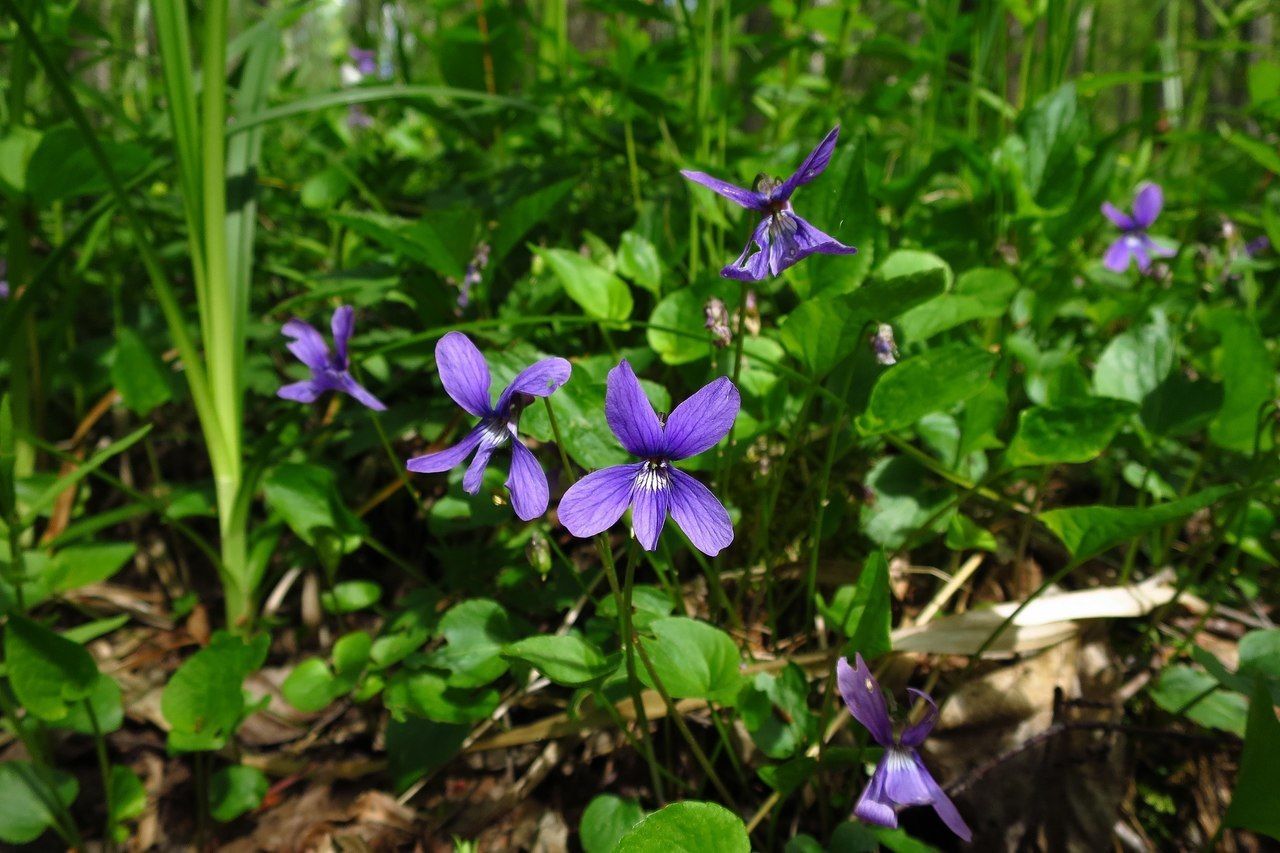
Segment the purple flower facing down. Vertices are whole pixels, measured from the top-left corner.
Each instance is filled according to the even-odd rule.
[[[377,71],[376,53],[372,50],[353,47],[348,50],[348,56],[354,64],[357,71],[364,76],[374,75]]]
[[[355,130],[363,129],[371,127],[374,123],[374,119],[361,104],[352,104],[348,109],[346,120],[348,128]]]
[[[1159,244],[1148,235],[1147,231],[1156,220],[1163,206],[1163,195],[1160,186],[1147,181],[1139,187],[1135,195],[1132,215],[1125,213],[1108,202],[1104,202],[1101,209],[1108,219],[1124,233],[1114,240],[1104,255],[1104,265],[1113,272],[1121,273],[1128,269],[1131,261],[1136,261],[1139,270],[1144,273],[1150,270],[1152,257],[1169,257],[1176,253],[1170,248]]]
[[[354,309],[350,306],[341,306],[334,311],[331,322],[334,349],[331,353],[322,336],[314,327],[298,318],[293,318],[283,326],[283,334],[293,339],[287,348],[312,371],[309,379],[283,386],[277,393],[281,398],[310,404],[326,391],[336,391],[347,394],[363,405],[375,411],[383,411],[387,407],[351,377],[348,347],[354,324]]]
[[[626,450],[644,461],[594,471],[568,489],[558,506],[559,519],[573,535],[587,539],[611,527],[630,506],[635,537],[646,550],[655,550],[668,514],[701,552],[713,557],[733,541],[733,528],[727,510],[706,486],[671,463],[708,451],[728,434],[740,409],[739,391],[726,376],[713,381],[677,406],[664,423],[659,419],[628,362],[624,360],[608,374],[605,413],[610,428]]]
[[[754,281],[774,276],[812,254],[854,254],[858,249],[845,245],[818,229],[794,212],[790,200],[796,189],[818,177],[829,163],[839,135],[839,126],[835,126],[793,174],[783,182],[764,175],[757,177],[756,190],[748,190],[720,180],[702,172],[682,170],[681,174],[688,179],[709,188],[745,208],[763,215],[741,255],[721,271],[722,276],[739,280]]]
[[[952,802],[942,790],[923,763],[917,751],[936,723],[938,712],[931,698],[921,691],[909,689],[910,694],[928,703],[929,711],[921,720],[904,728],[896,737],[885,699],[879,685],[859,654],[852,668],[844,657],[837,663],[837,678],[839,690],[850,713],[868,730],[875,742],[885,749],[883,755],[854,809],[855,816],[866,822],[891,828],[898,827],[897,812],[902,807],[917,805],[932,805],[936,813],[953,832],[967,842],[972,840],[972,834]]]
[[[467,336],[459,332],[449,332],[436,345],[436,358],[441,380],[447,393],[462,409],[481,420],[459,443],[445,450],[416,457],[405,463],[408,470],[417,473],[440,473],[451,469],[472,458],[463,478],[463,489],[471,495],[479,492],[485,470],[493,452],[510,443],[512,458],[507,484],[515,514],[525,522],[545,513],[549,499],[549,488],[545,474],[533,453],[518,439],[517,424],[521,411],[534,397],[547,397],[568,380],[572,369],[568,360],[556,357],[540,360],[519,373],[501,394],[496,405],[491,402],[491,376],[483,356]]]

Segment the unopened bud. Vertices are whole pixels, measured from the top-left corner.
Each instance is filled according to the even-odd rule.
[[[731,341],[733,333],[730,324],[729,312],[724,302],[718,298],[712,297],[706,304],[704,308],[705,320],[705,327],[711,331],[714,345],[721,348],[727,347]]]
[[[877,362],[883,365],[894,365],[897,361],[898,353],[892,327],[888,324],[879,324],[877,330],[871,339],[872,348]]]
[[[540,575],[544,577],[549,574],[552,567],[552,558],[550,544],[545,534],[540,531],[534,531],[526,547],[526,557],[531,567]]]

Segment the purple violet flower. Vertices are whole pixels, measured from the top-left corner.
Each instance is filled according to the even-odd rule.
[[[549,488],[545,474],[533,453],[518,439],[517,424],[521,411],[535,397],[548,397],[569,379],[572,367],[566,359],[555,357],[540,360],[521,371],[501,394],[496,405],[491,404],[491,376],[483,356],[466,335],[455,331],[442,336],[436,347],[436,358],[441,380],[447,393],[461,408],[481,420],[459,443],[445,450],[412,458],[405,464],[408,470],[417,473],[440,473],[458,466],[475,452],[463,478],[463,490],[473,495],[479,492],[484,472],[494,451],[509,443],[512,450],[512,461],[506,485],[510,492],[512,507],[521,520],[528,521],[545,513],[549,499]]]
[[[355,65],[356,70],[363,76],[369,76],[375,74],[377,70],[376,54],[374,50],[363,49],[356,47],[351,47],[348,51],[348,56]]]
[[[726,376],[715,380],[678,405],[664,422],[657,416],[629,363],[624,359],[608,374],[604,414],[612,431],[626,450],[645,461],[611,467],[588,474],[566,491],[558,507],[559,519],[573,535],[586,539],[611,527],[630,506],[635,537],[646,550],[655,550],[668,513],[700,551],[713,557],[733,541],[733,527],[727,510],[708,488],[692,476],[674,467],[673,462],[698,455],[719,443],[730,431],[740,407],[739,391]]]
[[[869,732],[876,743],[885,749],[883,755],[854,809],[854,815],[865,822],[891,828],[898,826],[897,812],[901,807],[930,804],[941,819],[954,833],[967,842],[972,840],[972,833],[953,804],[924,765],[917,751],[935,725],[938,715],[937,709],[931,698],[921,691],[909,688],[908,692],[929,704],[929,711],[921,720],[908,726],[896,737],[883,693],[861,656],[857,654],[853,668],[844,657],[837,664],[838,688],[849,711]]]
[[[777,275],[811,254],[854,254],[858,249],[843,244],[818,229],[794,212],[790,200],[796,188],[817,178],[829,164],[840,130],[838,124],[807,157],[796,172],[783,182],[764,174],[758,177],[754,191],[725,182],[702,172],[682,170],[681,174],[688,179],[711,189],[746,209],[763,214],[741,255],[721,271],[722,276],[739,280],[754,281]],[[752,255],[753,243],[757,251]]]
[[[1135,193],[1132,216],[1105,201],[1100,209],[1123,233],[1110,246],[1104,256],[1104,265],[1113,272],[1121,273],[1127,270],[1132,260],[1136,260],[1139,270],[1144,273],[1149,272],[1152,257],[1168,257],[1176,254],[1173,249],[1159,244],[1148,235],[1147,231],[1156,220],[1163,206],[1163,195],[1160,186],[1151,182],[1144,182]]]
[[[283,334],[293,339],[287,348],[313,373],[310,379],[283,386],[276,394],[282,398],[304,403],[314,402],[324,392],[332,390],[347,394],[363,405],[375,411],[383,411],[387,407],[351,377],[348,344],[354,325],[354,308],[344,305],[334,311],[331,321],[334,349],[331,353],[322,336],[313,326],[295,317],[283,325]]]
[[[356,130],[368,128],[374,124],[374,119],[361,104],[354,104],[349,106],[346,118],[346,123],[349,129]]]

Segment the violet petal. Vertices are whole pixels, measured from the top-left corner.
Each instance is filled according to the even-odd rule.
[[[609,372],[607,379],[605,410],[606,419],[611,429],[623,447],[636,456],[647,457],[660,455],[665,447],[662,427],[653,408],[629,363],[624,359]]]
[[[750,210],[762,210],[766,203],[766,198],[761,194],[718,179],[704,172],[688,170],[681,170],[681,175],[687,179],[710,189],[741,206]]]
[[[849,711],[869,732],[876,743],[887,748],[894,746],[892,723],[883,693],[860,654],[855,654],[855,666],[850,666],[846,658],[841,658],[837,664],[837,681],[839,690]]]
[[[342,369],[346,369],[348,365],[348,343],[353,332],[354,324],[354,307],[346,305],[337,308],[334,312],[331,319],[331,328],[334,342],[335,364]]]
[[[630,504],[635,481],[644,463],[634,463],[607,468],[590,473],[569,488],[560,500],[557,511],[559,520],[573,536],[587,539],[606,530],[618,521]]]
[[[1103,214],[1116,226],[1122,230],[1127,231],[1132,230],[1136,227],[1133,219],[1127,214],[1117,208],[1109,202],[1104,202],[1101,207]]]
[[[1161,212],[1163,204],[1163,193],[1160,185],[1150,182],[1145,182],[1139,186],[1135,195],[1133,207],[1133,217],[1134,227],[1138,229],[1147,229],[1153,224]]]
[[[700,454],[718,444],[730,432],[740,408],[740,394],[729,377],[720,377],[705,386],[675,407],[668,418],[664,430],[666,457],[673,460],[685,459]]]
[[[277,392],[277,397],[301,403],[313,403],[324,391],[329,390],[321,384],[312,379],[308,379],[283,386]]]
[[[483,434],[483,426],[477,426],[457,444],[444,450],[415,457],[407,461],[406,466],[407,470],[417,473],[438,473],[450,470],[465,461],[480,442]]]
[[[512,507],[518,517],[525,522],[545,514],[549,501],[549,489],[546,475],[534,454],[517,439],[512,438],[512,451],[511,466],[506,484],[511,496]]]
[[[731,519],[725,507],[707,487],[689,474],[674,468],[670,470],[671,482],[671,493],[669,499],[669,512],[675,522],[698,550],[712,558],[733,542],[734,534]]]
[[[321,335],[314,327],[298,318],[293,318],[284,324],[282,330],[283,334],[293,339],[286,347],[305,365],[315,371],[326,369],[329,365],[329,350]]]
[[[635,487],[632,492],[632,526],[637,540],[646,551],[655,550],[666,520],[671,493],[671,485],[658,477],[646,477],[643,473],[636,481]]]
[[[913,754],[913,759],[921,773],[921,777],[929,791],[932,804],[936,813],[949,829],[966,842],[972,841],[972,833],[960,814],[951,800],[941,788],[923,763],[918,754]]]
[[[864,822],[895,829],[898,824],[896,811],[887,799],[885,791],[886,771],[885,762],[881,761],[877,766],[869,782],[858,799],[854,809],[854,815]]]
[[[923,743],[934,727],[938,718],[938,709],[932,698],[923,692],[914,688],[908,688],[908,693],[920,700],[924,701],[928,707],[923,717],[917,722],[906,727],[899,738],[901,744],[908,747],[916,747]]]
[[[805,159],[799,168],[772,194],[772,200],[784,200],[789,198],[798,187],[815,179],[824,171],[830,160],[839,137],[840,126],[836,125]]]
[[[568,380],[572,369],[571,364],[563,358],[551,357],[537,362],[526,368],[517,375],[502,393],[496,407],[497,412],[505,414],[514,395],[520,393],[536,397],[548,397]]]
[[[491,414],[490,393],[490,373],[482,355],[466,335],[455,331],[443,336],[436,345],[436,359],[441,381],[447,393],[457,404],[474,416],[483,417]]]

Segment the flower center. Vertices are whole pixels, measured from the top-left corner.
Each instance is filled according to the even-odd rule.
[[[636,480],[636,486],[649,492],[665,489],[669,486],[670,478],[669,464],[667,460],[659,458],[652,458],[645,461]]]
[[[798,229],[795,219],[788,212],[789,202],[782,202],[780,208],[770,217],[769,232],[772,239],[776,240],[790,238],[794,236]]]
[[[496,448],[505,445],[510,439],[514,431],[514,426],[509,420],[501,418],[494,418],[486,421],[482,429],[481,443],[489,447]]]

